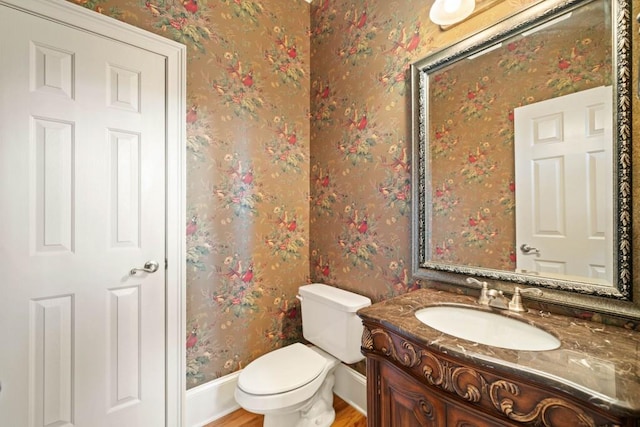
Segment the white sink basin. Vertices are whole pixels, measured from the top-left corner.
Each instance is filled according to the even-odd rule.
[[[433,306],[418,310],[415,315],[421,322],[435,329],[450,335],[467,340],[491,346],[515,350],[538,351],[552,350],[560,347],[560,341],[554,336],[545,331],[521,321],[493,313],[460,306]]]

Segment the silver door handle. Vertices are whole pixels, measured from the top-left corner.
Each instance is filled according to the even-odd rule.
[[[135,275],[139,271],[145,272],[148,273],[153,273],[157,271],[159,267],[159,264],[155,261],[149,261],[144,264],[143,268],[132,268],[130,271],[130,275]]]
[[[536,248],[531,247],[527,244],[525,243],[520,246],[520,250],[521,250],[523,254],[540,254],[540,251]]]

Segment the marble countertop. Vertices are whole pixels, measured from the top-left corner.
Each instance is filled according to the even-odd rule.
[[[431,289],[421,289],[416,291],[383,301],[359,310],[358,314],[362,319],[377,322],[441,353],[472,362],[479,366],[510,374],[569,393],[576,397],[619,415],[640,417],[640,332],[540,311],[531,311],[521,314],[479,306],[473,297]],[[555,335],[561,342],[559,349],[546,351],[520,351],[489,346],[457,338],[438,331],[420,322],[415,316],[416,311],[424,307],[445,304],[464,304],[483,310],[488,310],[529,323]]]

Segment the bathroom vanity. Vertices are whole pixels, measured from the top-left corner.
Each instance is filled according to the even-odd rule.
[[[539,311],[516,313],[478,305],[474,297],[430,289],[422,289],[358,310],[364,324],[362,351],[367,359],[367,397],[369,426],[563,426],[640,426],[640,332]],[[429,306],[468,307],[512,318],[545,331],[556,337],[560,343],[557,349],[541,351],[506,349],[454,337],[426,325],[417,318],[416,312]],[[468,324],[469,329],[482,327],[476,324]],[[491,333],[501,334],[499,325]]]

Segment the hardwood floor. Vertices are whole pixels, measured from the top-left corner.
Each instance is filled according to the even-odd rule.
[[[334,395],[334,408],[336,412],[336,419],[331,427],[366,427],[366,417],[338,397]],[[242,409],[236,411],[203,427],[262,427],[263,423],[263,416],[256,414],[250,413]]]

